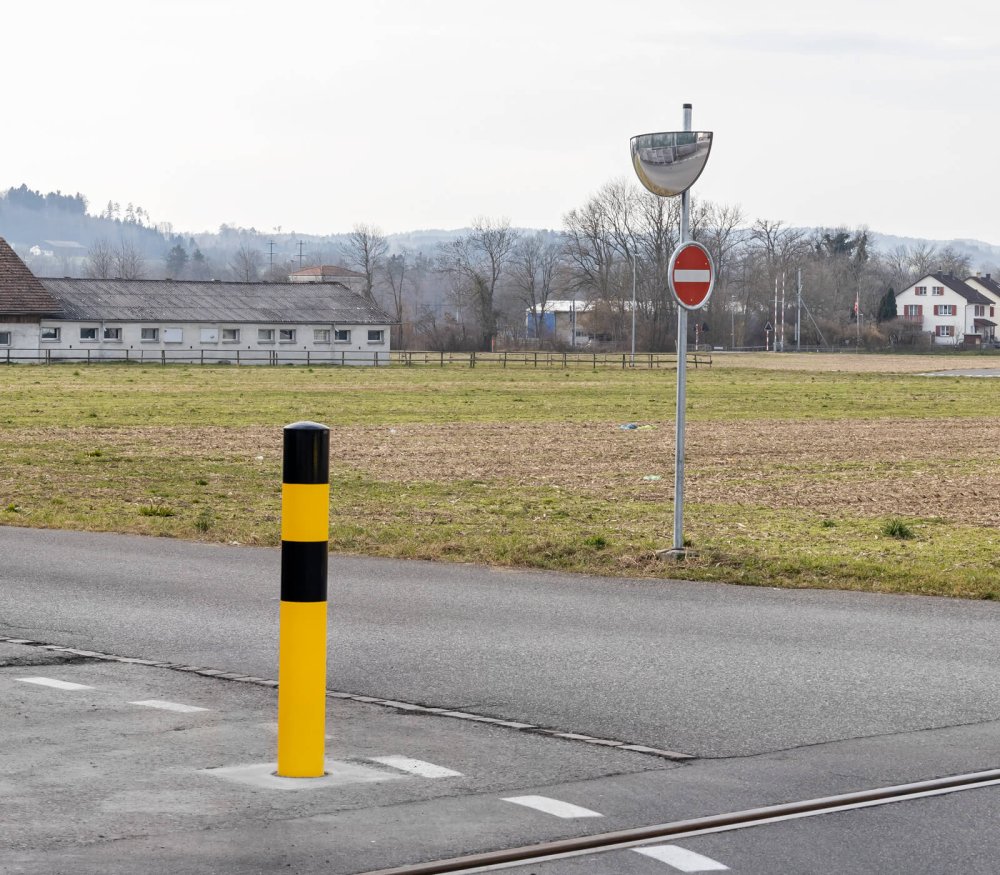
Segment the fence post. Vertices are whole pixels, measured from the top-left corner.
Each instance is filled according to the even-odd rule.
[[[329,427],[307,420],[284,427],[281,521],[281,585],[279,630],[278,741],[277,774],[282,777],[313,778],[324,775],[326,714],[327,579],[329,524]]]
[[[476,364],[476,354],[473,350],[470,355],[470,368],[474,368]]]

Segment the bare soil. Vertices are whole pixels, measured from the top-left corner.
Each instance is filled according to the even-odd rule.
[[[934,517],[962,524],[1000,526],[1000,427],[990,421],[962,419],[848,421],[756,421],[736,423],[689,423],[687,435],[687,496],[691,502],[802,510],[832,515]],[[637,431],[624,431],[615,423],[402,425],[395,427],[335,427],[331,435],[332,472],[359,471],[378,482],[436,482],[480,481],[518,487],[555,487],[582,494],[602,494],[610,500],[669,500],[673,489],[673,422],[658,422]],[[19,431],[20,443],[72,442],[86,449],[96,446],[121,457],[185,458],[280,465],[281,434],[273,428],[155,428],[101,429],[27,429]]]

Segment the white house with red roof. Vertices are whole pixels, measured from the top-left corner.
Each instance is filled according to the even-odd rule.
[[[933,343],[941,345],[978,345],[993,338],[996,322],[998,301],[951,274],[930,273],[896,295],[897,316],[904,321],[919,324],[922,330],[930,334]]]

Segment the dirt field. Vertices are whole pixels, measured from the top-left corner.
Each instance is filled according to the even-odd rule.
[[[930,355],[900,355],[839,353],[835,354],[821,353],[738,353],[712,352],[714,366],[729,368],[749,368],[779,371],[812,371],[830,373],[867,373],[906,374],[975,368],[1000,367],[1000,355],[962,356],[940,354]]]
[[[962,524],[1000,526],[1000,454],[983,459],[983,447],[1000,447],[1000,427],[990,420],[937,419],[933,420],[815,421],[756,421],[745,423],[689,423],[687,434],[687,493],[689,501],[803,510],[826,514],[930,516]],[[401,425],[394,427],[336,427],[331,436],[334,472],[351,470],[380,483],[452,483],[474,481],[510,487],[549,486],[616,501],[634,499],[672,500],[674,436],[672,421],[626,432],[614,423]],[[139,459],[153,447],[155,457],[273,467],[280,455],[281,434],[272,428],[158,428],[102,429],[99,445],[112,456]],[[22,440],[85,445],[94,439],[87,429],[21,430]]]

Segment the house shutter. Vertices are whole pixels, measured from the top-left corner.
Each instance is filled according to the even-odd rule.
[[[917,315],[921,316],[922,318],[923,314],[923,305],[921,305],[923,304],[917,305]]]

